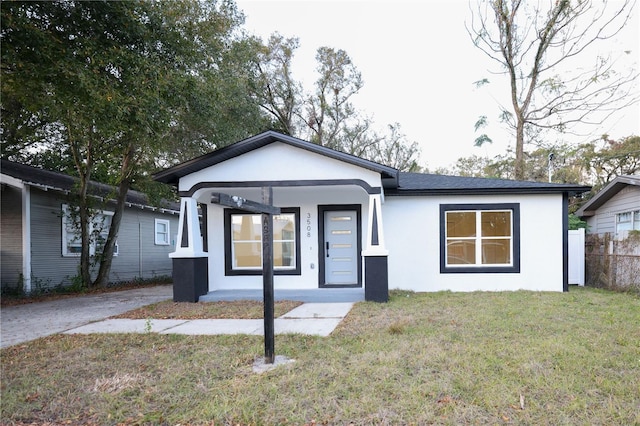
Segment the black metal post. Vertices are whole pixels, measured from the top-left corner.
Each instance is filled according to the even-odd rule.
[[[262,267],[263,283],[264,325],[265,363],[273,364],[274,360],[274,298],[273,267],[273,219],[272,215],[281,213],[281,209],[273,206],[273,192],[271,187],[263,187],[262,192],[263,204],[236,196],[232,196],[222,193],[212,193],[212,203],[243,210],[254,213],[260,213],[262,218],[263,263]]]
[[[271,213],[262,213],[262,229],[263,233],[262,237],[263,247],[263,286],[264,308],[264,334],[265,356],[265,363],[272,364],[274,360],[274,294],[273,271],[273,218]],[[262,187],[262,193],[263,203],[268,206],[272,205],[273,192],[271,187]]]

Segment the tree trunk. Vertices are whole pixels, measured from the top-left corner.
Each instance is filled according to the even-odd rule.
[[[75,128],[73,126],[73,116],[69,113],[66,125],[67,133],[70,143],[70,148],[79,177],[80,183],[77,193],[77,212],[81,237],[81,252],[79,270],[79,274],[83,285],[89,288],[92,286],[91,273],[91,257],[90,248],[92,240],[90,233],[90,224],[91,218],[89,202],[87,197],[93,164],[93,145],[90,137],[85,146],[86,155],[82,156],[82,138],[76,138]]]
[[[81,253],[79,269],[80,277],[82,281],[82,285],[90,288],[92,284],[90,268],[91,266],[91,252],[90,254],[91,237],[89,231],[91,218],[86,196],[86,187],[88,184],[85,179],[82,180],[78,209],[78,214],[81,237]]]
[[[123,157],[121,168],[121,174],[114,214],[112,218],[108,236],[106,240],[100,260],[100,265],[98,273],[94,282],[95,286],[105,287],[108,285],[110,272],[118,234],[124,211],[126,201],[126,197],[131,185],[131,176],[134,163],[134,148],[130,143]]]
[[[524,161],[524,121],[518,117],[517,119],[516,138],[515,157],[514,178],[517,180],[524,180],[525,176],[524,175],[525,166]]]

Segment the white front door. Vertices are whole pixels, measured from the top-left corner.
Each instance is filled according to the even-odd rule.
[[[324,271],[325,285],[334,285],[341,286],[358,284],[358,263],[359,259],[358,252],[358,227],[357,212],[353,210],[324,211]]]

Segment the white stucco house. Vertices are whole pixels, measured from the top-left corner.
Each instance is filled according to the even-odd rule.
[[[180,288],[188,288],[177,299],[197,301],[200,295],[221,290],[262,288],[260,216],[213,203],[211,195],[220,193],[261,202],[263,188],[273,188],[273,205],[281,208],[281,214],[273,216],[274,289],[321,289],[338,293],[343,288],[362,289],[366,300],[387,301],[388,289],[403,289],[423,292],[447,290],[456,291],[494,291],[511,290],[568,291],[567,268],[568,196],[590,190],[586,186],[408,173],[272,131],[268,131],[159,172],[154,179],[177,187],[182,202],[177,247],[173,253],[174,301]]]

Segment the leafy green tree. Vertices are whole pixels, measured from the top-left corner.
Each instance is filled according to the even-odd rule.
[[[594,143],[587,144],[583,145],[582,154],[583,166],[587,169],[591,176],[590,177],[594,185],[594,193],[606,184],[617,176],[622,175],[632,175],[640,173],[640,136],[634,135],[622,138],[617,141],[610,139],[608,135],[603,135],[600,148]]]
[[[567,144],[558,144],[550,147],[540,147],[532,151],[525,151],[525,163],[524,176],[525,180],[544,182],[548,181],[550,176],[552,182],[563,183],[580,183],[588,181],[588,175],[584,162],[585,150],[591,145],[587,144],[577,147]],[[459,158],[450,171],[445,169],[443,173],[465,176],[494,178],[513,179],[515,157],[513,151],[510,150],[506,153],[492,158],[475,155]]]
[[[499,65],[508,78],[508,93],[511,105],[501,107],[500,120],[513,131],[515,139],[514,178],[525,179],[525,143],[541,138],[547,129],[562,132],[572,131],[576,124],[600,124],[614,112],[638,101],[638,95],[633,92],[638,76],[637,70],[622,73],[615,71],[616,57],[593,57],[593,66],[587,70],[573,62],[577,58],[585,59],[589,48],[600,41],[614,37],[627,22],[635,2],[631,0],[622,3],[560,0],[551,2],[527,2],[519,0],[498,0],[490,2],[478,2],[468,32],[476,46]],[[476,139],[476,145],[491,141],[486,134]],[[476,131],[486,123],[486,117],[481,117],[476,124]],[[489,81],[483,78],[478,84],[485,84]]]
[[[237,36],[243,18],[231,1],[213,1],[177,0],[170,2],[129,1],[125,2],[98,1],[88,2],[49,1],[45,2],[2,2],[2,126],[3,154],[24,155],[26,147],[32,152],[50,152],[49,159],[59,158],[67,166],[72,163],[79,183],[76,193],[80,231],[82,236],[81,277],[85,286],[106,285],[127,191],[138,183],[147,180],[151,170],[175,162],[177,152],[192,152],[224,144],[255,132],[264,122],[248,90],[253,77],[249,59],[256,45]],[[117,189],[112,197],[117,201],[95,281],[91,279],[89,247],[89,224],[92,208],[88,183],[99,170]]]

